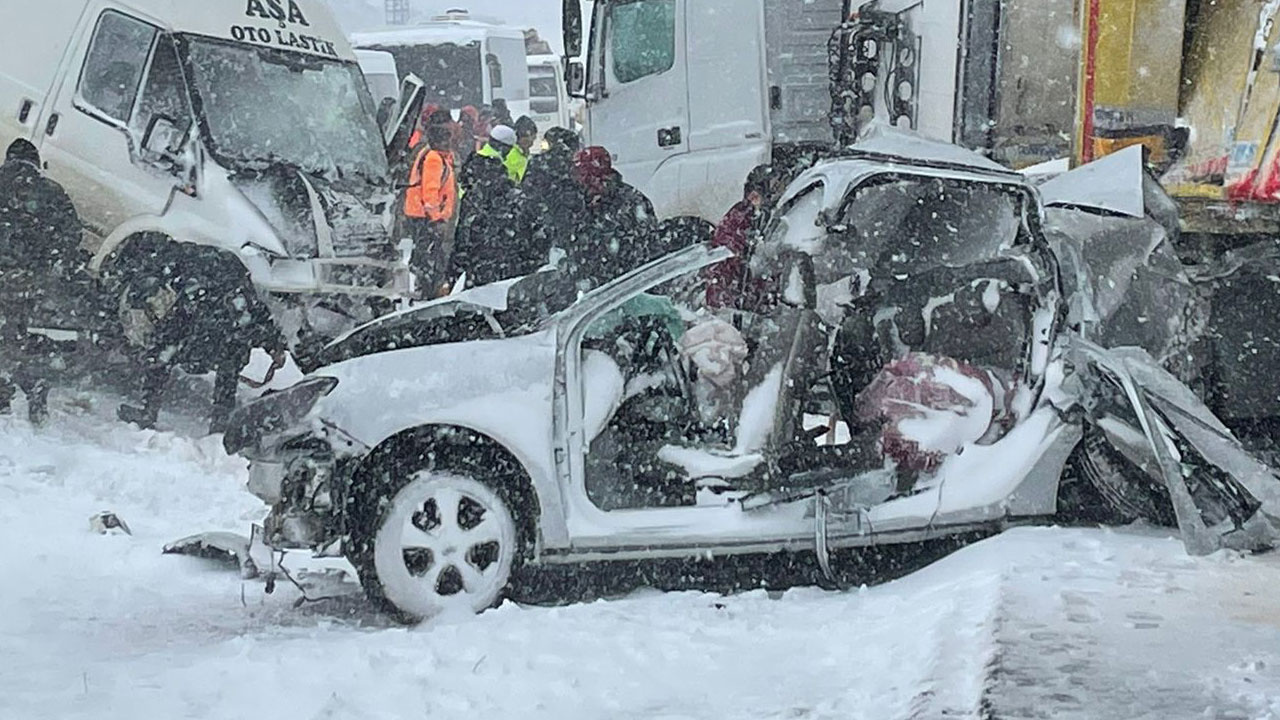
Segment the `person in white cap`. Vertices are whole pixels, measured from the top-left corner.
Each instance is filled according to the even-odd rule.
[[[450,264],[451,287],[464,274],[468,288],[509,278],[511,254],[508,248],[515,225],[516,188],[508,173],[505,161],[516,141],[515,131],[510,126],[500,125],[491,130],[488,142],[465,163],[458,179],[462,191],[458,222]]]
[[[504,164],[508,155],[517,142],[517,136],[514,129],[505,125],[499,125],[490,130],[489,141],[479,150],[478,155],[495,159]]]

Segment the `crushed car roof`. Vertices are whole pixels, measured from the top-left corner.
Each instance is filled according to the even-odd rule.
[[[927,138],[915,133],[882,125],[873,125],[858,141],[842,153],[842,157],[866,157],[928,167],[943,167],[1018,177],[1014,171],[978,153],[956,145]]]

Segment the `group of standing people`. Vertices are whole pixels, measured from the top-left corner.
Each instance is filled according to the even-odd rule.
[[[577,134],[560,127],[546,131],[541,153],[533,153],[539,130],[527,116],[508,124],[480,113],[463,113],[467,128],[445,109],[426,113],[418,131],[403,202],[403,225],[415,242],[411,262],[421,298],[446,294],[460,281],[469,287],[527,275],[554,263],[585,287],[599,285],[673,249],[670,235],[681,235],[679,224],[658,223],[651,201],[620,178],[605,147],[581,147]],[[239,373],[253,347],[266,348],[275,369],[283,364],[285,343],[247,278],[211,250],[204,256],[175,263],[159,251],[139,260],[156,272],[136,273],[119,297],[124,333],[144,363],[142,406],[121,405],[119,418],[146,427],[153,425],[172,369],[180,366],[196,372],[217,371],[212,429],[220,429],[234,405]],[[44,176],[38,148],[24,139],[9,146],[0,169],[0,378],[0,412],[6,411],[19,388],[26,394],[31,420],[42,422],[47,412],[48,357],[42,357],[41,338],[30,331],[43,299],[68,290],[88,261],[80,247],[81,225],[72,201],[58,184]],[[751,172],[742,201],[733,207],[717,229],[712,243],[734,249],[735,257],[706,271],[708,307],[747,310],[765,300],[766,288],[749,271],[750,253],[780,184],[775,174],[766,166]]]
[[[657,226],[653,206],[645,196],[621,180],[606,149],[598,147],[582,148],[576,133],[560,127],[546,131],[541,152],[534,154],[539,129],[529,117],[521,117],[510,124],[479,125],[465,109],[456,120],[448,110],[430,109],[424,115],[413,151],[403,205],[406,234],[415,241],[411,262],[419,298],[437,297],[454,290],[460,281],[471,287],[526,275],[557,261],[596,283],[626,271],[630,250]],[[465,125],[487,127],[487,134],[480,139],[465,130]]]

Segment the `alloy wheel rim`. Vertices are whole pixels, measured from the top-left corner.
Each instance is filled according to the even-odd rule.
[[[378,554],[379,574],[389,597],[397,606],[425,617],[440,611],[454,608],[478,611],[494,602],[509,578],[515,540],[514,524],[506,507],[493,491],[472,479],[453,476],[422,474],[401,492],[410,494],[397,500],[397,507],[382,530],[385,551]]]

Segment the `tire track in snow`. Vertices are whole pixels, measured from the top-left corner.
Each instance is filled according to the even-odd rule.
[[[935,650],[919,682],[919,689],[910,704],[908,720],[927,720],[981,717],[981,707],[989,672],[996,650],[996,636],[1002,603],[1002,589],[1006,579],[1000,572],[967,577],[972,583],[961,593],[957,592],[947,613],[940,617],[931,630]]]
[[[1096,537],[1076,535],[1019,558],[1012,567],[996,635],[996,650],[983,703],[985,717],[1006,720],[1036,719],[1131,720],[1177,718],[1213,718],[1223,720],[1268,717],[1265,687],[1275,687],[1274,654],[1276,636],[1224,619],[1214,608],[1224,589],[1211,561],[1188,558],[1179,548],[1166,554],[1152,549],[1166,542],[1116,537],[1105,545]],[[1263,658],[1251,663],[1241,661],[1247,657]]]

